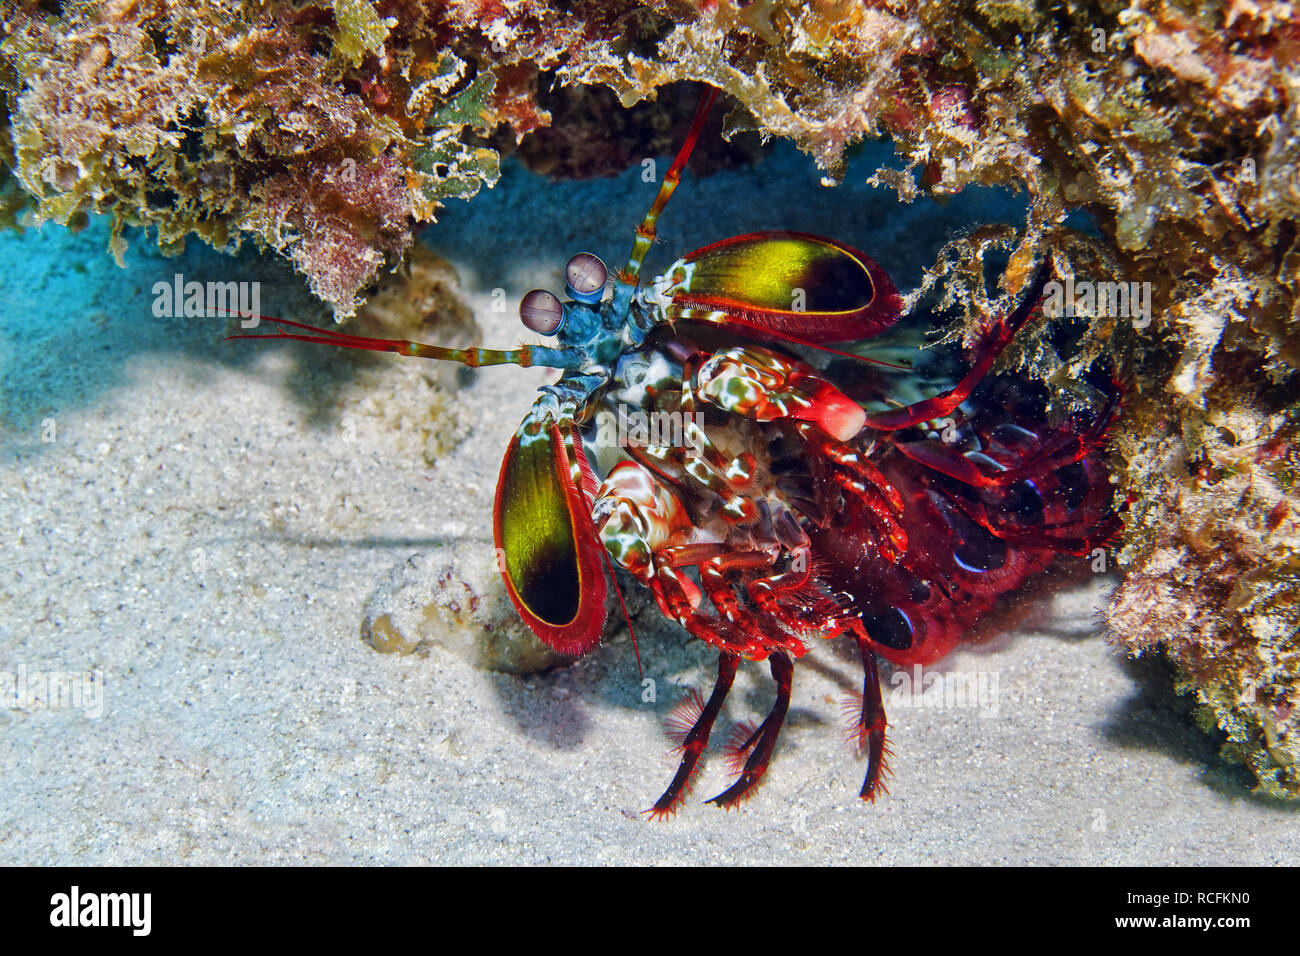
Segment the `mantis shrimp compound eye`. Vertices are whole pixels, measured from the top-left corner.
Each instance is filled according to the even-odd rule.
[[[595,304],[601,300],[608,273],[605,265],[600,258],[590,253],[579,253],[571,258],[566,266],[566,291],[574,300],[587,304]]]
[[[546,290],[533,290],[525,294],[521,301],[519,310],[521,320],[526,327],[539,334],[550,335],[556,332],[564,322],[563,305],[556,296]]]

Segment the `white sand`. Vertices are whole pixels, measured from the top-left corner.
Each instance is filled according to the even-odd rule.
[[[646,705],[625,634],[573,668],[526,679],[483,671],[436,645],[427,656],[379,655],[358,638],[363,605],[394,567],[414,554],[490,563],[491,506],[498,459],[545,371],[486,370],[460,395],[471,436],[431,469],[365,398],[413,382],[401,359],[361,361],[312,349],[222,345],[220,323],[152,318],[150,284],[179,270],[200,278],[264,278],[264,309],[301,318],[310,309],[288,272],[247,255],[233,262],[196,248],[176,261],[133,250],[128,272],[105,265],[100,227],[75,237],[58,230],[1,239],[5,382],[0,514],[7,535],[0,565],[0,671],[102,671],[106,690],[99,718],[74,709],[0,709],[0,863],[459,862],[528,863],[1294,863],[1300,848],[1295,811],[1250,796],[1165,691],[1109,651],[1092,622],[1106,579],[1046,600],[1034,628],[955,655],[945,668],[997,676],[998,710],[892,708],[893,793],[875,807],[856,799],[862,769],[842,740],[839,699],[860,682],[853,660],[824,646],[797,668],[792,715],[763,789],[738,813],[701,805],[727,785],[721,759],[713,758],[684,812],[667,824],[640,817],[673,774],[660,721],[684,685],[710,686],[713,655],[648,612],[639,617],[641,652],[659,699]],[[491,345],[517,338],[513,316],[490,312],[490,288],[507,287],[511,304],[537,275],[552,285],[568,251],[622,253],[646,194],[636,177],[546,191],[526,176],[434,231],[431,245],[465,267]],[[739,174],[685,186],[664,220],[674,252],[757,225],[795,226],[845,237],[846,200],[801,220],[813,189],[735,202]],[[905,284],[952,222],[927,227],[937,238],[917,252],[885,194],[878,221],[853,228],[885,230],[879,247]],[[765,666],[748,665],[729,703],[733,718],[763,711],[771,699]],[[555,202],[575,202],[593,214],[565,220]],[[40,442],[45,418],[56,421],[57,442]],[[957,220],[980,215],[979,205],[941,213]]]

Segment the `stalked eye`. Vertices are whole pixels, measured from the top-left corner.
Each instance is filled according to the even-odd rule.
[[[600,301],[608,274],[606,266],[600,258],[590,253],[579,253],[571,258],[566,266],[566,291],[574,300],[587,304],[593,304]]]
[[[522,323],[532,331],[545,335],[550,335],[556,332],[564,322],[563,305],[555,295],[545,290],[532,290],[525,295],[521,301],[519,310]]]

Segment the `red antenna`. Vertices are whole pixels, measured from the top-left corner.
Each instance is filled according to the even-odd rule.
[[[636,228],[634,246],[630,257],[621,277],[632,285],[636,284],[643,261],[657,234],[657,219],[678,185],[681,172],[689,158],[701,133],[705,121],[718,93],[716,88],[708,86],[697,109],[689,132],[664,178],[654,201],[640,224]]]

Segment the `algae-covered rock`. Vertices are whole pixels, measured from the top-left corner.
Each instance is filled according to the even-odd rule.
[[[542,644],[521,621],[510,602],[498,573],[484,558],[480,547],[471,556],[468,545],[412,557],[394,568],[388,579],[379,586],[366,604],[361,627],[361,638],[379,653],[427,653],[435,646],[459,655],[486,669],[522,674],[544,670],[569,660]]]
[[[1143,472],[1145,493],[1132,497],[1129,542],[1122,557],[1129,569],[1106,612],[1113,640],[1137,654],[1161,650],[1177,665],[1180,691],[1195,694],[1203,727],[1226,734],[1223,755],[1250,768],[1263,791],[1279,798],[1300,795],[1300,643],[1296,636],[1300,629],[1300,534],[1296,480],[1300,473],[1295,424],[1286,415],[1248,406],[1221,413],[1211,392],[1212,421],[1193,448],[1176,432],[1138,444],[1128,437],[1121,440],[1133,470]]]
[[[291,260],[340,317],[354,313],[360,292],[387,261],[396,261],[412,242],[411,225],[435,218],[438,201],[470,195],[497,177],[497,154],[465,141],[472,129],[492,130],[498,98],[514,96],[487,66],[472,78],[466,62],[449,51],[395,47],[390,22],[371,2],[242,4],[232,0],[76,2],[58,4],[6,4],[0,59],[0,76],[11,146],[0,157],[29,195],[35,219],[71,224],[93,211],[113,216],[113,252],[121,257],[127,226],[148,228],[163,249],[176,248],[192,235],[218,248],[233,249],[248,236]]]
[[[538,673],[573,661],[542,643],[520,619],[506,591],[492,550],[485,542],[466,539],[427,553],[414,555],[397,566],[369,598],[363,612],[361,639],[379,653],[428,654],[438,650],[451,652],[484,669],[515,674]],[[607,596],[605,641],[624,628],[625,619],[615,596]],[[634,615],[647,606],[646,597],[638,592],[627,600],[628,611]]]
[[[362,639],[379,653],[424,654],[436,647],[454,653],[485,669],[520,674],[540,672],[571,660],[542,644],[518,617],[494,564],[482,556],[493,551],[468,544],[452,546],[444,552],[416,555],[396,567],[366,603],[361,629]]]

